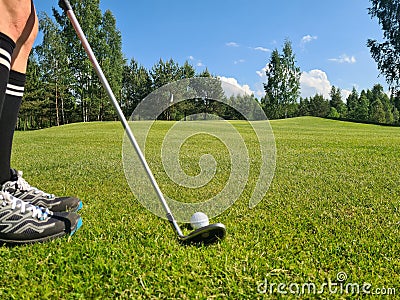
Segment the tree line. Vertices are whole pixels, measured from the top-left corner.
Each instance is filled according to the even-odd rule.
[[[378,19],[383,31],[383,42],[370,39],[366,43],[370,49],[372,57],[377,63],[378,69],[385,78],[390,90],[390,97],[385,93],[381,85],[376,85],[370,90],[363,90],[359,95],[355,87],[347,98],[343,101],[340,88],[333,86],[330,93],[330,100],[318,94],[308,98],[302,98],[298,101],[300,90],[299,82],[301,74],[300,69],[296,66],[295,57],[292,50],[290,41],[286,40],[281,54],[276,48],[272,53],[266,69],[267,83],[263,85],[266,95],[261,99],[261,103],[269,119],[309,115],[313,116],[334,118],[382,124],[400,125],[399,119],[400,103],[400,31],[399,22],[400,0],[387,1],[383,0],[370,0],[371,4],[369,11],[370,17]]]
[[[106,120],[113,118],[114,114],[97,77],[66,15],[53,8],[53,16],[51,17],[44,13],[39,14],[40,30],[43,36],[42,43],[34,48],[30,57],[27,73],[29,79],[26,86],[24,98],[21,107],[19,116],[18,127],[22,129],[35,129],[81,121]],[[75,0],[71,2],[91,45],[95,52],[98,60],[114,91],[121,91],[123,67],[125,62],[122,52],[122,35],[116,27],[116,19],[108,9],[103,15],[99,7],[99,0],[87,0],[79,1]]]
[[[397,93],[392,92],[390,97],[385,93],[383,88],[380,84],[376,84],[371,90],[364,90],[359,93],[354,87],[347,99],[343,99],[342,92],[340,88],[332,86],[328,100],[320,94],[305,98],[300,97],[300,80],[301,70],[296,66],[295,59],[290,40],[286,40],[281,53],[276,49],[272,52],[269,63],[266,70],[267,82],[264,86],[266,95],[261,99],[261,104],[266,114],[269,119],[275,119],[300,116],[311,116],[324,117],[382,124],[400,125],[399,119],[400,103],[400,98]]]
[[[78,122],[118,120],[114,110],[66,15],[53,8],[51,17],[44,13],[39,14],[41,32],[43,37],[42,43],[34,48],[31,55],[27,73],[28,79],[17,125],[19,129],[36,129]],[[181,102],[161,114],[158,118],[168,120],[181,120],[190,115],[201,113],[205,116],[215,114],[226,119],[240,119],[244,117],[232,107],[253,111],[248,114],[258,118],[255,106],[243,107],[248,103],[260,105],[269,119],[285,118],[299,116],[312,116],[336,118],[367,122],[394,124],[399,125],[400,100],[397,91],[396,73],[387,81],[394,83],[390,98],[383,90],[382,86],[376,85],[370,90],[358,92],[355,87],[347,99],[342,99],[341,90],[333,85],[329,100],[318,94],[307,98],[300,98],[300,80],[301,72],[296,63],[290,40],[286,40],[281,53],[276,48],[272,53],[266,69],[267,82],[264,84],[265,96],[258,100],[252,95],[233,95],[225,104],[206,98]],[[71,0],[75,13],[112,88],[126,117],[130,116],[140,102],[151,93],[169,83],[197,77],[216,78],[207,69],[197,74],[194,68],[187,60],[182,66],[172,59],[165,61],[161,59],[151,68],[147,69],[134,59],[127,60],[122,53],[122,36],[116,25],[116,20],[111,11],[101,12],[99,5],[101,0]],[[373,55],[378,59],[383,59],[378,54],[380,48],[373,41],[369,41]],[[382,67],[388,68],[389,64],[386,60]]]
[[[399,113],[400,107],[400,99],[393,96],[389,97],[384,91],[380,84],[376,84],[372,89],[364,90],[359,93],[354,87],[351,93],[347,98],[345,103],[342,99],[341,90],[333,85],[330,95],[330,99],[326,99],[321,95],[317,95],[307,98],[300,98],[300,102],[296,107],[295,113],[300,116],[311,116],[324,117],[361,122],[380,124],[400,125],[400,117]]]
[[[24,98],[21,107],[17,127],[24,130],[42,128],[78,122],[117,120],[117,116],[70,23],[66,15],[53,8],[52,17],[44,13],[39,14],[40,28],[43,38],[42,43],[34,48],[31,55],[27,72],[29,79],[26,86]],[[160,59],[149,71],[133,58],[129,62],[122,53],[122,39],[120,31],[116,27],[116,19],[108,9],[103,15],[99,7],[99,0],[71,0],[74,11],[105,74],[127,119],[143,99],[154,91],[169,83],[194,77],[216,78],[207,69],[197,74],[194,68],[187,60],[182,66],[172,59],[164,61]],[[204,98],[180,103],[173,108],[163,113],[159,118],[169,120],[178,120],[195,113],[216,114],[227,119],[243,118],[243,117],[230,107],[219,102]],[[256,103],[254,96],[236,95],[229,99],[233,106],[237,106],[244,102],[244,98],[249,98],[252,102]],[[219,86],[223,98],[222,87]]]

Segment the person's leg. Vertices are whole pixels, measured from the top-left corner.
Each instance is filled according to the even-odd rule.
[[[82,203],[79,198],[71,197],[57,197],[53,194],[49,194],[29,185],[22,177],[22,173],[12,169],[10,165],[13,139],[16,124],[19,110],[22,100],[25,82],[26,77],[24,73],[20,73],[11,69],[4,104],[3,111],[0,117],[0,171],[0,185],[1,189],[8,192],[19,199],[29,202],[37,206],[43,206],[49,208],[53,211],[63,212],[64,211],[79,211],[82,207]]]
[[[0,178],[4,178],[0,183],[0,244],[4,243],[19,244],[42,242],[69,234],[72,235],[83,224],[79,215],[65,212],[55,213],[45,208],[33,205],[9,193],[1,183],[12,178],[9,165],[12,140],[16,121],[25,83],[25,74],[29,55],[38,31],[38,22],[32,0],[0,0],[0,97],[2,108],[0,115]],[[13,188],[18,184],[14,183]]]
[[[24,1],[30,3],[29,9],[30,13],[20,36],[16,41],[16,47],[12,55],[11,68],[2,112],[0,115],[0,185],[2,185],[2,189],[10,193],[14,196],[20,199],[31,203],[35,205],[47,207],[54,211],[76,211],[82,208],[82,203],[79,198],[71,197],[56,197],[52,194],[49,194],[29,185],[22,177],[22,173],[14,170],[10,167],[13,138],[19,110],[23,95],[25,83],[25,74],[30,53],[38,32],[38,21],[33,3],[29,0]]]
[[[10,69],[14,64],[16,70],[20,71],[24,69],[24,65],[26,70],[26,61],[24,64],[22,55],[20,60],[12,59],[19,55],[14,50],[17,44],[21,45],[29,38],[30,34],[28,34],[26,29],[27,25],[33,26],[32,18],[28,18],[32,13],[33,3],[29,0],[0,0],[0,107],[2,106]],[[27,49],[24,47],[20,47],[20,52]],[[30,20],[30,24],[26,21]]]
[[[28,14],[23,29],[16,41],[16,47],[13,53],[11,66],[11,70],[21,73],[25,74],[26,72],[29,56],[38,33],[39,26],[35,8],[32,1],[28,0],[22,0],[18,2],[23,2],[26,4],[30,4],[26,7]]]
[[[38,31],[38,23],[33,3],[31,0],[0,0],[0,46],[2,50],[0,53],[0,63],[2,67],[0,74],[1,78],[6,78],[6,81],[1,83],[2,86],[6,86],[8,79],[8,73],[10,69],[23,73],[26,73],[27,62],[29,55]],[[5,87],[4,90],[0,95],[0,99],[4,98]]]
[[[0,185],[11,178],[10,169],[10,161],[12,141],[18,113],[22,98],[25,82],[25,76],[29,55],[38,32],[38,21],[32,0],[0,0],[0,46],[1,52],[0,69],[0,104],[1,108],[0,115]],[[6,46],[1,47],[2,44]]]

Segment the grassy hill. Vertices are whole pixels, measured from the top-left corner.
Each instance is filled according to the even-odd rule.
[[[144,209],[134,198],[124,177],[121,154],[123,131],[119,123],[99,123],[75,124],[38,131],[16,133],[13,160],[13,166],[24,171],[26,179],[33,185],[58,195],[77,195],[85,202],[81,213],[85,223],[72,239],[63,239],[44,244],[13,248],[1,247],[0,299],[16,298],[88,299],[123,298],[141,299],[162,298],[175,299],[232,299],[279,298],[284,295],[278,291],[278,286],[290,296],[292,290],[310,299],[323,290],[320,297],[341,299],[350,295],[346,291],[347,284],[359,284],[361,294],[364,283],[370,284],[369,293],[400,293],[399,279],[400,269],[399,252],[400,204],[400,128],[384,127],[306,117],[271,122],[276,141],[277,159],[275,177],[264,200],[254,209],[248,209],[248,191],[227,211],[212,221],[225,223],[228,230],[227,238],[219,244],[207,248],[183,247],[177,243],[169,224]],[[176,193],[176,186],[168,183],[155,155],[148,158],[151,167],[157,169],[157,177],[165,193]],[[240,132],[251,139],[246,123],[233,122]],[[160,122],[157,126],[159,132],[167,131],[172,123]],[[334,284],[329,292],[328,283]]]

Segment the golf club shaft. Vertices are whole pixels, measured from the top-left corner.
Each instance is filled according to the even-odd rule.
[[[142,151],[139,146],[119,105],[106,77],[105,76],[83,31],[78,21],[68,0],[60,0],[59,3],[60,7],[65,11],[75,30],[96,72],[113,105],[124,128],[127,135],[139,158],[158,197],[161,202],[169,221],[175,229],[180,237],[184,236],[171,211],[160,188],[155,179]]]

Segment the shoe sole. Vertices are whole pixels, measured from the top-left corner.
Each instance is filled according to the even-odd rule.
[[[80,211],[83,207],[83,205],[82,201],[80,201],[78,206],[75,212],[76,212]]]
[[[71,236],[74,235],[77,230],[80,229],[83,223],[82,218],[79,218],[79,219],[77,223],[76,228],[72,231],[71,232],[69,235]]]
[[[80,211],[83,207],[83,203],[81,200],[76,207],[72,209],[67,208],[67,209],[63,211],[58,211],[61,212],[67,212],[76,213]],[[52,208],[50,208],[48,209],[52,210]]]
[[[42,243],[50,241],[67,235],[72,236],[76,233],[77,230],[81,228],[83,223],[82,218],[79,218],[75,227],[70,233],[63,232],[50,236],[38,239],[21,241],[17,240],[4,240],[0,239],[0,245],[8,245],[13,246],[29,244]]]

